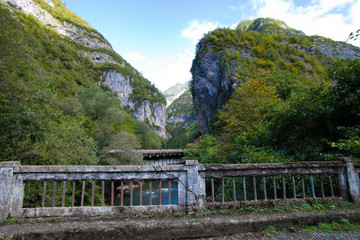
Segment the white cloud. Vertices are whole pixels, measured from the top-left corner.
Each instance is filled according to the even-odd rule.
[[[124,59],[125,59],[129,62],[134,62],[143,60],[146,57],[144,56],[138,52],[129,52],[124,54],[123,55]]]
[[[252,1],[253,7],[256,11],[257,17],[271,17],[285,21],[289,26],[303,31],[309,35],[318,35],[327,37],[339,41],[346,41],[350,32],[354,31],[360,27],[360,21],[359,17],[360,7],[360,0],[313,0],[308,6],[296,6],[293,1],[285,0],[264,0],[260,1]],[[344,9],[345,6],[349,7],[348,9]]]
[[[218,23],[207,22],[199,23],[199,22],[195,20],[190,23],[190,26],[182,31],[181,35],[185,38],[191,39],[193,44],[196,45],[198,42],[203,36],[205,34],[217,28],[218,27]]]
[[[146,64],[142,69],[144,70],[144,76],[150,80],[162,91],[164,91],[177,83],[185,82],[191,79],[190,69],[191,67],[192,61],[195,57],[193,52],[188,51],[184,52],[176,55],[176,57],[161,58],[153,59]]]

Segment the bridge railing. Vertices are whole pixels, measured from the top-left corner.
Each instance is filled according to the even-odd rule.
[[[197,161],[186,161],[186,165],[142,166],[23,166],[15,162],[2,162],[0,166],[0,193],[1,215],[15,217],[38,217],[115,215],[123,213],[161,212],[176,211],[190,211],[197,201],[188,201],[195,198],[187,188],[187,184],[198,186]],[[36,195],[30,198],[24,205],[24,194]],[[32,186],[31,190],[25,187]],[[197,181],[192,184],[192,180]]]
[[[302,201],[315,198],[348,200],[359,203],[360,199],[359,179],[360,169],[360,161],[353,161],[349,158],[343,158],[338,161],[328,162],[308,162],[265,164],[246,164],[224,165],[212,164],[198,165],[197,161],[185,161],[185,165],[139,166],[22,166],[16,162],[0,162],[0,221],[9,216],[14,217],[88,216],[131,214],[139,214],[157,212],[193,211],[207,209],[221,209],[236,208],[255,203],[276,203],[297,200]],[[24,195],[29,194],[24,204]]]

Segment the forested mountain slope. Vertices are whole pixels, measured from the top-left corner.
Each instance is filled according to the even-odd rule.
[[[125,156],[109,156],[106,150],[116,148],[127,150],[139,148],[160,148],[163,142],[155,132],[164,137],[166,120],[165,111],[166,101],[162,93],[114,51],[106,39],[83,20],[68,10],[60,0],[0,0],[0,99],[1,104],[0,115],[0,126],[1,161],[17,160],[25,164],[117,164],[139,163],[142,157],[133,155]]]
[[[341,156],[360,158],[360,49],[351,45],[317,36],[306,36],[302,32],[290,28],[283,22],[272,19],[258,19],[240,23],[236,30],[218,29],[209,33],[199,42],[192,68],[193,80],[190,84],[198,117],[199,129],[203,135],[187,153],[187,159],[197,159],[203,163],[237,163],[307,161],[333,160]]]
[[[341,42],[336,42],[320,36],[307,36],[300,31],[290,28],[283,22],[274,19],[264,18],[250,21],[245,21],[239,24],[235,30],[227,29],[218,29],[209,33],[198,43],[195,57],[191,70],[193,79],[190,85],[194,100],[194,104],[197,111],[199,128],[203,135],[212,130],[210,121],[216,112],[227,101],[238,85],[251,78],[262,78],[269,85],[276,86],[277,93],[284,99],[288,98],[292,91],[320,84],[323,80],[325,67],[334,62],[336,58],[353,59],[360,59],[360,54],[357,47]]]

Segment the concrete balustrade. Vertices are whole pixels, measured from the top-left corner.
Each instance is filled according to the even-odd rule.
[[[343,158],[338,161],[328,162],[308,162],[265,164],[237,164],[229,165],[213,164],[199,165],[197,161],[186,160],[184,165],[167,165],[153,166],[149,165],[137,166],[22,166],[17,162],[0,162],[0,222],[9,217],[50,217],[59,216],[63,217],[104,216],[115,216],[121,214],[134,214],[176,212],[191,212],[207,209],[215,205],[219,208],[228,208],[240,203],[252,201],[286,201],[290,199],[323,197],[338,198],[359,203],[360,198],[359,181],[360,166],[359,161],[353,161],[349,158]],[[152,194],[151,188],[157,188],[160,199],[158,205],[145,205],[140,201],[140,205],[114,206],[114,183],[122,183],[116,188],[121,189],[121,202],[124,196],[124,183],[129,184],[131,201],[132,201],[134,184],[139,184],[140,193],[143,189],[143,182],[150,189],[148,194]],[[41,207],[23,208],[24,186],[27,181],[38,181],[43,183],[43,197]],[[81,206],[74,206],[75,186],[75,181],[81,184]],[[84,190],[89,182],[92,190],[91,197],[91,206],[84,206]],[[177,204],[172,204],[170,193],[172,180],[177,183]],[[94,191],[96,183],[101,190],[101,202],[99,206],[94,205]],[[165,205],[161,203],[161,188],[168,188],[169,200]],[[111,191],[111,201],[110,206],[105,205],[105,182]],[[52,201],[51,207],[45,204],[45,198],[51,199],[49,191],[52,191]],[[71,188],[71,184],[66,184],[67,182],[72,183],[72,196],[66,196],[66,188]],[[59,193],[62,189],[62,203],[56,205],[55,199],[61,200]],[[65,205],[65,197],[73,201],[70,206]],[[162,186],[161,181],[168,184]],[[250,192],[253,198],[249,199]],[[230,190],[225,189],[230,186]]]

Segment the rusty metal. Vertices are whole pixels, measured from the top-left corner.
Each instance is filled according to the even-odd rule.
[[[54,180],[53,184],[53,188],[52,203],[52,207],[55,207],[56,194],[56,190],[57,184],[56,180]]]
[[[168,180],[168,204],[171,205],[171,180]]]
[[[133,180],[130,180],[130,206],[133,206]]]
[[[73,180],[72,185],[72,199],[71,206],[74,207],[75,201],[75,192],[76,184],[75,180]]]
[[[233,201],[236,202],[236,184],[234,176],[232,179],[233,187]]]
[[[81,198],[81,202],[80,206],[83,207],[84,201],[85,188],[85,184],[86,182],[87,181],[83,180],[82,185]]]
[[[215,197],[214,194],[215,196],[214,191],[214,180],[215,179],[211,178],[211,191],[212,203],[216,202],[215,201]]]
[[[277,191],[276,182],[276,178],[277,177],[273,176],[273,187],[274,195],[274,199],[277,200]]]
[[[114,206],[114,192],[115,186],[114,185],[114,181],[111,181],[111,206]]]
[[[46,188],[47,182],[48,181],[44,180],[43,185],[43,189],[42,200],[41,207],[44,208],[45,206],[46,192]]]
[[[121,182],[121,191],[120,189],[121,193],[120,191],[121,197],[121,204],[120,202],[121,206],[123,206],[124,198],[124,184],[122,180]]]
[[[328,175],[330,187],[331,193],[331,197],[334,197],[334,195],[333,182],[331,176],[332,175]]]
[[[162,205],[162,200],[161,197],[162,199],[161,189],[162,185],[161,187],[161,178],[159,181],[159,205]]]
[[[292,176],[292,180],[293,194],[295,200],[297,198],[296,193],[295,177],[293,174]]]
[[[62,198],[62,207],[65,207],[65,203],[66,191],[66,181],[63,181],[63,185]]]
[[[104,199],[105,185],[104,181],[102,179],[101,184],[101,205],[103,208],[104,204]]]
[[[139,200],[139,205],[142,206],[142,193],[143,183],[141,180],[139,183],[139,189],[140,187],[139,192],[140,193]]]
[[[223,200],[225,199],[224,194],[225,196],[224,189],[224,178],[222,178],[222,203],[226,202]]]
[[[91,200],[91,206],[93,207],[94,206],[94,202],[95,188],[95,180],[92,180],[92,185]]]
[[[150,179],[149,184],[149,205],[152,205],[152,182]]]
[[[254,200],[257,201],[257,189],[256,182],[256,178],[257,177],[253,176],[253,184],[254,196]]]
[[[304,175],[301,175],[302,189],[302,193],[304,200],[306,198],[305,185],[304,179]]]
[[[321,190],[322,198],[325,198],[325,194],[323,181],[322,176],[323,175],[319,174],[320,184]]]
[[[244,201],[247,201],[246,186],[246,179],[247,178],[243,177],[243,189]]]
[[[267,177],[263,176],[263,185],[264,195],[264,199],[267,200],[267,191],[266,182],[266,178]]]
[[[283,190],[283,198],[286,199],[286,186],[285,177],[286,176],[282,175]]]

